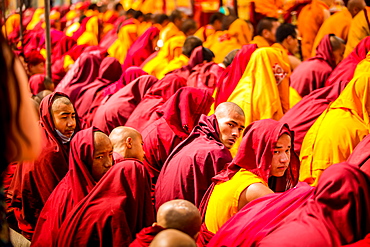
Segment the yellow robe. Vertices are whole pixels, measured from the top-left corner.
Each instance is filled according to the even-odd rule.
[[[213,35],[216,32],[212,25],[208,25],[204,26],[198,29],[194,35],[195,36],[202,40],[202,42],[205,42],[209,36]]]
[[[264,48],[259,48],[253,53],[244,73],[238,84],[229,98],[227,102],[233,102],[239,105],[244,110],[245,116],[245,126],[247,126],[254,121],[272,118],[278,121],[289,108],[289,86],[290,66],[285,60],[282,52],[275,48],[266,47]],[[234,157],[242,139],[238,139],[231,150],[230,150]]]
[[[2,28],[3,34],[7,36],[15,30],[20,24],[20,15],[18,14],[12,14],[12,15],[8,17],[5,24]]]
[[[170,61],[166,67],[163,70],[156,74],[158,79],[162,79],[166,74],[177,69],[179,69],[184,66],[188,65],[189,60],[188,56],[187,58],[184,54],[181,54],[181,55],[177,57]]]
[[[44,8],[37,8],[34,13],[32,18],[28,25],[27,24],[26,30],[30,30],[34,29],[35,26],[39,23],[41,19],[41,15],[45,14],[44,13]]]
[[[84,33],[77,39],[77,45],[83,45],[85,44],[90,46],[94,46],[98,45],[99,25],[99,21],[97,16],[93,16],[87,21],[86,25],[86,29]]]
[[[370,31],[368,22],[370,19],[370,7],[365,7],[365,9],[356,15],[352,20],[351,25],[349,29],[348,38],[344,55],[344,57],[347,57],[353,50],[362,39],[370,35]],[[366,18],[365,11],[366,11],[368,18],[369,19]]]
[[[238,206],[240,196],[243,191],[252,184],[257,183],[261,183],[268,186],[261,178],[243,168],[241,168],[229,181],[223,182],[218,182],[215,186],[208,203],[205,216],[205,224],[208,230],[215,234],[221,227],[224,223],[239,211]]]
[[[334,14],[324,21],[317,34],[313,45],[312,52],[312,57],[316,55],[316,49],[318,45],[324,36],[332,33],[346,41],[347,41],[348,33],[350,25],[351,25],[352,17],[351,13],[349,12],[347,8],[344,8],[343,10],[339,12]]]
[[[173,22],[170,22],[162,29],[159,35],[159,39],[162,40],[163,44],[168,40],[173,37],[178,36],[184,36],[184,33],[180,30],[177,27]]]
[[[250,43],[251,44],[255,44],[259,47],[257,48],[266,47],[270,47],[270,45],[267,41],[266,39],[261,36],[257,35],[257,37],[256,35]]]
[[[356,146],[370,131],[369,121],[370,107],[370,102],[369,98],[370,92],[370,72],[359,73],[360,74],[353,78],[340,95],[316,121],[307,133],[303,141],[300,156],[301,161],[300,174],[300,181],[307,181],[311,186],[316,186],[320,176],[324,170],[333,164],[339,163],[345,161],[352,152]]]
[[[255,10],[256,12],[266,16],[278,18],[278,11],[283,8],[283,1],[279,0],[256,0],[252,2],[256,3],[255,4]]]

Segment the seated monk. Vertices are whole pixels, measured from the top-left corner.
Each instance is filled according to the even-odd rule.
[[[123,151],[119,154],[126,155],[116,160],[114,165],[97,184],[94,188],[70,213],[65,220],[60,229],[55,246],[88,246],[92,245],[103,246],[128,246],[138,232],[143,228],[152,225],[154,221],[154,209],[151,202],[149,177],[145,168],[141,162],[143,158],[142,139],[140,134],[132,128],[120,127],[112,131],[111,135],[112,139],[116,141],[116,151]],[[121,143],[123,149],[118,149],[117,143]]]
[[[317,89],[321,88],[325,86],[325,82],[335,68],[341,61],[343,57],[345,46],[344,41],[338,37],[332,34],[325,36],[321,41],[317,49],[316,56],[310,58],[299,65],[292,73],[290,79],[291,87],[295,89],[301,97],[303,97],[309,94],[313,91]]]
[[[305,136],[303,141],[300,156],[301,161],[300,176],[300,181],[304,181],[315,187],[319,178],[324,170],[333,164],[344,162],[349,156],[358,143],[370,133],[369,124],[368,101],[368,94],[366,93],[370,86],[370,74],[366,71],[355,76],[339,96],[321,115],[311,127]]]
[[[157,234],[167,229],[173,229],[178,230],[186,234],[192,238],[192,239],[196,239],[199,233],[200,228],[201,224],[201,217],[198,209],[190,202],[185,200],[177,199],[165,203],[159,207],[157,214],[157,221],[151,226],[143,229],[136,235],[136,239],[130,244],[130,247],[145,247],[149,246]]]
[[[161,232],[155,237],[150,245],[152,247],[195,247],[197,246],[194,240],[186,234],[174,229],[169,229]]]
[[[42,149],[38,158],[34,161],[23,162],[18,164],[8,192],[8,197],[11,202],[10,208],[14,210],[15,217],[18,222],[18,226],[26,238],[31,239],[35,229],[40,213],[52,192],[68,171],[68,164],[70,144],[71,139],[80,128],[80,122],[73,105],[65,94],[59,93],[53,93],[44,98],[40,106],[40,119],[39,124],[42,135]]]
[[[215,32],[223,30],[222,29],[222,23],[224,16],[224,14],[220,13],[215,13],[210,17],[209,24],[198,29],[196,33],[193,35],[195,36],[202,40],[202,42],[205,42],[209,36],[211,36],[215,34]]]
[[[256,44],[258,48],[264,47],[268,47],[274,44],[276,40],[276,36],[275,36],[277,28],[280,26],[280,22],[276,18],[270,17],[264,17],[264,18],[260,20],[257,26],[257,35],[253,37],[253,40],[249,43],[252,44]]]
[[[184,17],[184,13],[178,10],[174,10],[169,17],[169,21],[170,21],[160,32],[159,37],[159,41],[162,45],[170,39],[176,36],[184,36],[184,34],[181,30],[181,29],[183,22]]]
[[[223,169],[226,163],[230,162],[232,158],[229,150],[240,136],[244,128],[244,124],[245,120],[244,113],[240,107],[234,103],[226,102],[221,104],[216,108],[215,113],[209,117],[202,115],[199,122],[187,139],[186,139],[173,150],[163,166],[158,178],[155,194],[156,208],[168,201],[175,199],[185,199],[199,206],[202,198],[210,184],[212,177]]]
[[[113,153],[113,148],[108,136],[93,127],[86,129],[78,132],[71,142],[71,147],[69,159],[69,170],[67,174],[53,191],[40,214],[32,242],[33,246],[54,246],[58,231],[64,221],[68,215],[79,202],[93,189],[95,185],[111,167],[113,163],[112,155]]]

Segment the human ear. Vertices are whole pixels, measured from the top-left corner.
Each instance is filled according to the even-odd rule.
[[[132,138],[130,137],[129,136],[126,140],[126,144],[128,149],[131,149],[132,147]]]

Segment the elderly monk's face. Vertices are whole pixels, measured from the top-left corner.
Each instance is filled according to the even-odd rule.
[[[236,112],[232,111],[227,114],[226,114],[222,117],[217,119],[220,131],[220,138],[222,143],[229,149],[231,149],[233,145],[234,145],[236,141],[241,135],[245,127],[244,125],[245,123],[245,117],[244,117]]]
[[[132,142],[131,155],[132,157],[137,159],[141,161],[145,161],[144,160],[145,153],[143,149],[143,143],[142,138],[143,137],[139,136],[135,138],[133,138]]]
[[[94,135],[94,152],[93,157],[92,172],[92,176],[95,181],[98,182],[108,170],[112,167],[113,161],[113,146],[108,136],[103,133],[99,132],[95,132]]]
[[[76,125],[76,120],[75,118],[76,114],[74,108],[72,104],[65,104],[62,103],[58,104],[54,107],[52,112],[54,124],[56,129],[60,131],[62,134],[68,138],[70,138],[74,132]]]
[[[290,152],[291,146],[291,139],[289,135],[285,134],[283,134],[278,140],[275,147],[273,151],[273,156],[271,164],[270,172],[272,176],[278,177],[282,177],[289,166],[291,154]]]

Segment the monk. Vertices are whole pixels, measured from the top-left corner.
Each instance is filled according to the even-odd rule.
[[[330,15],[329,9],[334,1],[332,0],[313,0],[310,4],[306,5],[301,11],[298,17],[298,29],[302,38],[301,48],[302,50],[303,60],[306,60],[311,57],[312,50],[314,41],[317,34],[321,26],[324,22]]]
[[[324,170],[333,164],[345,161],[359,142],[370,132],[367,124],[369,120],[367,109],[368,96],[366,93],[370,84],[370,74],[366,72],[357,74],[343,91],[340,95],[316,121],[308,131],[303,141],[300,156],[301,161],[300,176],[300,181],[304,181],[315,187],[319,178]]]
[[[198,207],[204,194],[211,183],[211,178],[216,174],[223,169],[226,164],[232,160],[229,150],[240,136],[245,127],[244,126],[245,119],[243,110],[234,103],[226,102],[219,105],[216,109],[214,114],[208,117],[202,115],[199,122],[187,139],[175,148],[167,159],[158,178],[155,194],[156,208],[168,201],[175,199],[187,199]]]
[[[128,158],[117,159],[115,164],[96,185],[92,191],[72,210],[63,223],[60,228],[55,246],[87,246],[93,244],[99,246],[127,246],[142,228],[150,226],[154,221],[154,212],[150,197],[150,185],[148,175],[144,167],[139,159],[143,159],[142,141],[139,133],[135,130],[125,128],[121,141],[123,145],[132,146],[132,157]],[[113,135],[118,134],[115,131]]]
[[[291,85],[298,93],[302,97],[307,95],[316,89],[324,87],[326,79],[327,79],[335,68],[342,60],[345,48],[345,44],[343,40],[333,34],[324,36],[317,48],[316,56],[312,57],[305,61],[296,68],[292,73],[291,78],[290,76]]]
[[[42,135],[42,150],[40,156],[33,162],[25,162],[19,163],[8,192],[8,197],[10,198],[12,207],[20,229],[26,238],[31,239],[41,210],[52,192],[68,171],[68,155],[70,146],[69,142],[74,135],[80,128],[80,123],[73,105],[67,95],[60,93],[53,93],[44,98],[40,106],[40,119],[39,124]]]
[[[31,243],[35,246],[54,246],[59,228],[65,219],[75,206],[93,189],[95,185],[112,166],[113,162],[112,156],[113,152],[113,147],[108,137],[97,129],[92,127],[81,131],[72,139],[71,148],[69,159],[69,170],[67,174],[54,190],[41,213],[35,232],[35,236]]]
[[[220,13],[213,13],[209,20],[209,24],[198,29],[196,33],[193,35],[195,36],[202,40],[202,42],[205,42],[209,36],[214,35],[217,31],[221,31],[222,29],[222,23],[224,16],[224,14]]]
[[[154,247],[195,247],[197,246],[194,240],[190,237],[184,233],[180,231],[172,229],[168,229],[161,232],[154,238],[152,242],[149,246]]]
[[[25,54],[25,62],[27,63],[29,76],[31,76],[37,74],[44,74],[45,72],[45,60],[43,56],[37,51],[32,51],[30,52]]]
[[[277,18],[269,17],[264,17],[264,18],[260,20],[257,26],[257,35],[253,37],[253,40],[249,43],[252,44],[257,44],[258,48],[264,47],[268,47],[275,43],[276,39],[276,36],[275,36],[277,28],[281,25]]]
[[[53,91],[54,89],[54,83],[50,80],[48,80],[46,79],[44,74],[36,74],[32,76],[31,76],[29,80],[29,86],[31,90],[32,95],[35,96],[42,91],[46,90]]]
[[[347,8],[343,8],[341,11],[334,14],[324,21],[317,34],[313,44],[312,53],[311,55],[313,58],[316,54],[316,48],[324,36],[331,33],[342,39],[347,43],[348,34],[352,19],[367,6],[364,0],[350,0],[347,4]]]
[[[183,23],[184,13],[179,10],[174,10],[169,17],[169,23],[161,30],[159,38],[159,42],[163,45],[166,41],[173,37],[178,36],[182,36],[185,34],[181,31],[181,27]]]
[[[198,209],[193,204],[188,201],[180,199],[176,199],[165,203],[159,207],[157,214],[157,221],[151,226],[143,229],[136,235],[136,239],[130,244],[130,247],[144,247],[149,246],[157,234],[167,229],[173,229],[178,230],[186,234],[193,239],[196,239],[199,233],[200,228],[201,224],[201,217]]]

